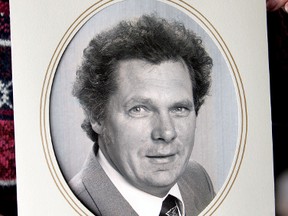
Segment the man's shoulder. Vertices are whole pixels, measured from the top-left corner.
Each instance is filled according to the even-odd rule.
[[[69,182],[69,185],[71,189],[72,189],[76,196],[77,195],[78,195],[84,192],[85,192],[85,188],[82,180],[82,173],[80,172],[74,176]]]
[[[196,185],[203,187],[203,189],[206,188],[206,190],[210,190],[214,192],[213,185],[211,180],[207,172],[204,167],[197,162],[195,161],[190,161],[187,166],[187,167],[182,176],[182,177],[186,183],[187,183],[190,185]]]
[[[203,199],[207,199],[209,200],[214,198],[215,194],[212,182],[207,172],[204,167],[197,162],[195,161],[190,161],[180,180],[180,184],[184,185],[185,188],[186,186],[186,190],[194,191],[193,192],[197,198],[198,197]]]
[[[208,174],[205,169],[204,167],[194,160],[190,160],[188,164],[184,173],[184,175],[189,175],[187,176],[193,175],[193,177],[196,173],[196,176],[203,176],[201,177],[208,175]]]
[[[185,206],[187,207],[187,212],[192,215],[198,214],[212,201],[215,196],[215,191],[214,193],[213,185],[209,176],[204,167],[195,161],[190,161],[185,171],[181,177],[178,182],[181,193],[184,199]]]
[[[73,177],[69,182],[69,186],[73,192],[76,197],[90,210],[96,215],[100,215],[99,210],[97,206],[88,191],[83,181],[83,174],[81,170],[80,172]]]

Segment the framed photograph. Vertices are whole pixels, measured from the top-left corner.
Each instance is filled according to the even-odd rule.
[[[39,1],[35,4],[29,1],[18,3],[12,0],[11,9],[13,64],[13,82],[14,90],[18,197],[19,215],[36,215],[44,212],[48,215],[90,215],[97,214],[109,215],[106,210],[94,211],[90,204],[73,187],[71,180],[75,176],[82,174],[85,162],[97,144],[107,157],[112,150],[106,152],[101,141],[101,134],[93,125],[95,121],[87,107],[75,90],[75,84],[83,70],[91,44],[95,43],[106,37],[105,43],[97,55],[97,60],[106,58],[105,49],[109,46],[117,48],[117,40],[126,40],[120,45],[127,48],[137,36],[131,36],[139,24],[138,20],[145,16],[157,18],[160,26],[164,23],[176,25],[194,36],[211,61],[209,89],[195,114],[195,136],[189,148],[193,153],[186,156],[190,162],[199,164],[212,182],[214,194],[213,198],[203,204],[197,215],[243,215],[272,215],[274,210],[272,143],[270,119],[268,68],[266,37],[265,2],[252,3],[253,10],[247,10],[247,2],[210,2],[206,1],[154,0],[93,1],[81,2],[49,2]],[[199,70],[194,65],[190,67],[185,54],[167,55],[166,59],[152,64],[146,55],[139,54],[146,43],[160,45],[154,41],[149,42],[148,36],[141,36],[143,45],[134,48],[139,50],[130,56],[123,51],[120,57],[113,56],[118,73],[122,61],[139,59],[157,67],[166,61],[175,64],[180,58],[191,72]],[[145,96],[149,98],[149,103],[141,101],[141,106],[149,115],[161,116],[163,106],[177,99],[178,95],[166,100],[161,98],[169,98],[173,87],[169,85],[168,91],[162,95],[157,93],[158,99],[154,101],[155,94],[149,83]],[[81,127],[85,119],[90,121],[91,126],[100,141],[93,140]],[[190,131],[178,126],[177,120],[172,120],[178,139]],[[137,133],[131,120],[128,129],[118,136]],[[193,91],[193,107],[197,105],[195,97],[197,93],[194,87],[195,82],[190,74]],[[117,200],[118,194],[112,197],[96,198],[108,203]],[[148,125],[142,128],[143,137],[155,129]],[[117,172],[133,185],[133,181],[119,170],[121,166],[115,165]],[[130,25],[132,29],[120,32],[119,25]],[[184,213],[191,215],[183,194]],[[28,13],[21,10],[23,4],[32,6]],[[139,91],[137,84],[132,88],[135,94]],[[164,53],[170,43],[159,50]],[[141,179],[134,184],[141,188]],[[165,36],[165,31],[159,32],[159,37]],[[115,31],[114,39],[107,38]],[[178,47],[181,53],[187,47]],[[179,36],[184,30],[179,31],[174,35]],[[176,141],[171,142],[171,146],[177,146]],[[124,89],[130,89],[125,81]],[[112,106],[108,111],[117,110]],[[159,117],[155,124],[163,120]],[[122,84],[118,79],[118,88]],[[112,120],[113,128],[117,124]],[[95,158],[99,159],[99,155],[95,153]],[[112,164],[117,161],[111,158]],[[206,193],[201,188],[200,193]],[[153,31],[148,29],[149,35]]]

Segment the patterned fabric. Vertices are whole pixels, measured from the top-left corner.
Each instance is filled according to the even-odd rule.
[[[15,185],[16,177],[15,155],[14,138],[14,129],[13,106],[12,81],[11,62],[11,52],[10,29],[9,0],[0,0],[0,185],[4,186],[11,185]]]
[[[160,214],[159,216],[180,216],[179,211],[179,209],[177,203],[177,198],[173,197],[175,196],[169,195],[168,195],[163,202]]]

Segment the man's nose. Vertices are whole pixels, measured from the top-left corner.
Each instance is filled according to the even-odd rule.
[[[173,120],[169,114],[169,113],[165,114],[158,114],[153,125],[152,135],[152,139],[156,141],[163,141],[167,143],[169,143],[174,140],[177,136],[177,131],[176,133],[175,126]]]

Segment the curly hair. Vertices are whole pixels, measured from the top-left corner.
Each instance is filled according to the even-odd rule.
[[[86,114],[86,118],[83,123],[82,127],[90,138],[97,143],[98,135],[93,130],[90,123],[91,118],[97,121],[105,118],[107,102],[109,101],[109,97],[117,90],[116,81],[116,75],[117,65],[121,60],[134,59],[138,59],[147,61],[153,64],[159,64],[164,61],[169,60],[183,60],[186,64],[190,74],[196,114],[197,114],[209,90],[211,80],[210,75],[212,64],[212,60],[204,49],[201,39],[190,30],[186,29],[182,23],[176,21],[170,22],[153,14],[154,15],[142,15],[138,20],[122,21],[112,29],[103,32],[95,36],[90,42],[88,46],[83,53],[83,60],[81,65],[77,71],[77,76],[73,90],[73,95],[77,97]]]

